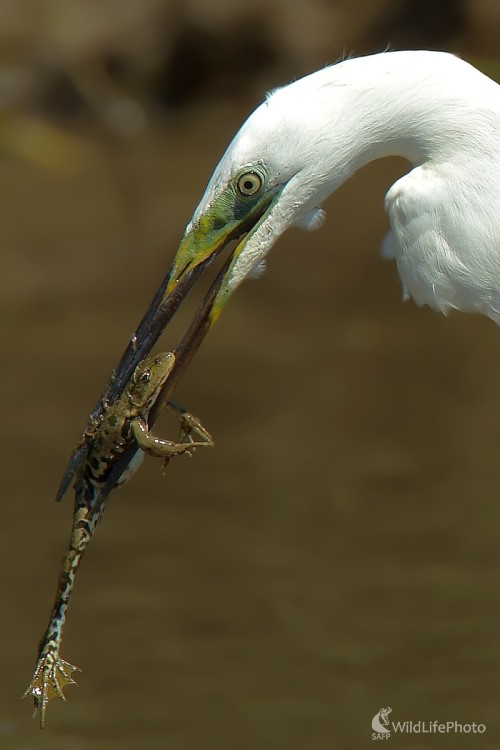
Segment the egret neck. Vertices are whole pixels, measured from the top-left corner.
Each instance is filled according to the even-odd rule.
[[[277,238],[292,224],[311,229],[320,226],[323,215],[320,204],[359,168],[373,160],[390,155],[405,157],[413,168],[392,186],[385,199],[392,231],[384,243],[385,253],[396,260],[405,294],[446,314],[451,309],[481,312],[500,323],[500,87],[468,63],[446,52],[401,51],[345,60],[274,91],[247,119],[223,155],[185,232],[173,264],[167,297],[186,273],[220,251],[229,240],[242,235],[213,306],[210,319],[214,322],[233,290],[261,265]]]

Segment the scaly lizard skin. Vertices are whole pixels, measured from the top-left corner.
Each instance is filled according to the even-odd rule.
[[[66,615],[77,571],[85,550],[105,509],[107,498],[102,495],[102,490],[117,457],[135,440],[139,448],[118,481],[120,485],[126,482],[139,467],[145,452],[168,461],[173,455],[185,453],[198,446],[214,446],[211,437],[196,418],[181,411],[179,417],[181,424],[181,439],[189,441],[176,443],[158,438],[149,432],[147,423],[149,412],[174,366],[175,355],[169,352],[148,357],[138,364],[129,383],[115,403],[109,407],[92,441],[86,459],[80,467],[75,483],[75,503],[70,541],[62,562],[55,600],[48,626],[39,644],[37,661],[31,682],[23,697],[33,696],[35,708],[34,716],[39,713],[40,728],[44,726],[47,703],[54,698],[66,699],[62,691],[68,684],[75,684],[71,673],[81,670],[60,658],[59,652]],[[202,442],[193,442],[191,432],[196,432],[202,438]]]

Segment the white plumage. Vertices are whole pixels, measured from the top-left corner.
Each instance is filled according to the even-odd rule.
[[[262,195],[274,192],[275,197],[264,213],[259,215],[238,250],[221,291],[223,303],[240,282],[261,264],[278,236],[293,224],[313,229],[321,224],[323,201],[361,166],[380,157],[395,155],[407,158],[413,168],[390,188],[384,200],[392,232],[384,244],[384,254],[395,259],[406,295],[410,294],[418,305],[427,305],[446,314],[451,309],[483,313],[500,324],[500,86],[467,63],[445,52],[403,51],[350,59],[319,71],[271,93],[242,126],[216,168],[184,237],[183,264],[199,262],[199,244],[186,251],[190,236],[199,232],[204,219],[217,209],[219,219],[221,198],[243,170],[255,167],[263,174]]]

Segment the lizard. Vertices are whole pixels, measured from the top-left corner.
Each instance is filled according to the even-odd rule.
[[[39,715],[40,728],[44,726],[47,703],[54,698],[66,699],[63,692],[65,686],[76,683],[72,676],[79,668],[62,659],[59,653],[66,616],[77,572],[84,552],[92,537],[106,507],[107,497],[103,492],[108,477],[117,459],[135,441],[137,448],[117,482],[117,486],[122,485],[135,473],[143,459],[144,453],[163,458],[165,464],[175,455],[186,453],[199,446],[213,446],[212,438],[197,418],[175,407],[181,423],[181,442],[177,443],[156,437],[148,428],[148,416],[175,364],[175,356],[171,351],[150,356],[140,361],[119,398],[107,408],[91,442],[85,459],[79,467],[75,482],[75,499],[71,535],[61,566],[56,595],[48,625],[38,647],[38,657],[31,682],[22,698],[33,697],[35,709],[34,716]],[[193,431],[202,439],[196,443],[191,436]]]

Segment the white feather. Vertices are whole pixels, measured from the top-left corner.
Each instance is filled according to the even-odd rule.
[[[224,293],[229,293],[262,262],[279,235],[293,224],[316,229],[324,213],[317,207],[362,165],[389,154],[407,158],[412,169],[387,192],[386,205],[392,232],[384,244],[384,254],[395,259],[406,297],[410,293],[416,302],[446,313],[452,309],[480,312],[500,323],[500,86],[464,61],[443,52],[410,51],[385,53],[345,61],[315,73],[273,92],[242,126],[217,167],[192,221],[197,221],[243,166],[258,165],[267,175],[266,187],[282,186],[281,193],[262,220],[248,236],[232,268]]]
[[[321,208],[317,207],[308,212],[299,216],[295,223],[299,227],[308,231],[314,231],[320,228],[324,222],[326,215],[325,211]]]
[[[265,257],[264,259],[259,261],[249,273],[248,278],[254,280],[258,280],[264,273],[266,269],[266,265],[267,261]]]

